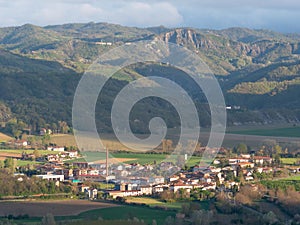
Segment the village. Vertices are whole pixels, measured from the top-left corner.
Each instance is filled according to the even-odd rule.
[[[183,192],[189,195],[193,190],[208,191],[214,193],[222,191],[229,192],[235,192],[239,190],[240,185],[249,184],[253,184],[264,179],[269,180],[292,176],[300,173],[300,167],[299,162],[294,165],[283,165],[276,157],[255,152],[235,154],[228,154],[229,150],[224,148],[214,150],[218,152],[217,156],[209,166],[201,166],[199,163],[189,167],[180,167],[174,162],[160,162],[142,164],[121,162],[106,160],[87,162],[79,151],[74,149],[69,149],[59,146],[47,146],[46,150],[52,153],[43,155],[37,154],[37,150],[30,154],[23,153],[19,160],[32,160],[38,163],[33,167],[35,172],[33,176],[50,181],[54,181],[57,187],[62,183],[76,188],[77,195],[91,200],[102,199],[120,199],[128,197],[144,196],[157,197],[170,192],[174,194]],[[18,140],[8,144],[20,148],[30,148],[30,144],[26,141]],[[15,174],[21,180],[24,173],[19,169]],[[101,183],[100,188],[90,184]],[[173,173],[165,173],[162,171],[178,171]],[[204,150],[205,146],[200,149]]]

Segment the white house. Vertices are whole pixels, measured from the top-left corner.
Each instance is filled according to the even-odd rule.
[[[48,180],[55,181],[59,181],[63,182],[64,180],[64,175],[47,174],[46,174],[42,175],[36,175],[36,177],[37,177]]]

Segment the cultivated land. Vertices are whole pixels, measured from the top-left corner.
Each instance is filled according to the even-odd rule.
[[[20,159],[22,157],[22,153],[24,152],[28,154],[32,154],[34,150],[4,150],[5,149],[1,150],[0,148],[0,160],[3,160],[9,157],[16,158],[16,159]],[[42,155],[52,154],[55,152],[51,151],[43,150],[39,150],[39,153]],[[35,163],[37,162],[32,162],[32,161],[30,162]],[[28,164],[27,162],[26,166]],[[24,163],[23,161],[22,163]]]
[[[146,197],[127,197],[126,200],[127,204],[128,203],[145,204],[151,206],[149,207],[154,207],[159,206],[157,207],[165,208],[171,210],[181,210],[183,204],[187,204],[191,203],[187,201],[185,202],[167,202],[161,201],[157,199]],[[208,205],[207,201],[203,201],[198,203],[201,209],[208,209]]]
[[[169,155],[165,154],[155,154],[137,153],[127,152],[129,153],[123,152],[111,152],[109,158],[110,156],[109,162],[118,163],[126,162],[127,163],[138,163],[143,165],[145,164],[149,164],[158,163],[164,160],[167,161],[174,161],[174,159],[172,159],[168,160]],[[105,162],[105,153],[101,152],[84,152],[84,151],[80,153],[84,155],[84,156],[85,157],[74,160],[70,160],[70,162],[79,161],[85,161],[97,163],[101,162]],[[192,156],[188,162],[187,165],[189,166],[193,166],[199,163],[202,157]]]
[[[52,143],[56,143],[59,146],[77,146],[77,144],[74,136],[73,135],[63,134],[56,134],[51,136],[51,141]],[[115,139],[112,135],[109,134],[101,136],[103,143],[108,149],[113,150],[130,150],[130,149],[123,145]],[[86,141],[92,143],[96,140],[94,139],[89,137],[88,133],[86,136]]]
[[[300,158],[281,158],[282,163],[288,165],[292,165],[297,162],[300,161]]]
[[[232,131],[232,133],[250,135],[266,136],[277,137],[295,137],[299,138],[300,136],[300,127],[286,127],[282,128],[273,128],[263,129],[265,128],[260,129],[256,129],[242,130]]]
[[[13,139],[13,138],[0,132],[0,142],[5,142]]]
[[[146,224],[151,224],[154,218],[156,220],[158,225],[162,225],[168,216],[174,217],[176,213],[175,211],[170,211],[145,207],[135,206],[123,205],[125,206],[121,206],[110,208],[105,208],[87,211],[79,214],[78,216],[65,217],[57,218],[59,220],[76,220],[80,219],[86,221],[92,220],[96,220],[100,217],[105,220],[126,220],[131,219],[135,217],[146,222]],[[89,223],[84,223],[87,224]]]
[[[29,217],[42,217],[49,213],[53,214],[55,216],[60,216],[77,215],[81,213],[86,211],[91,210],[102,208],[114,207],[117,205],[106,203],[98,202],[94,202],[83,200],[55,200],[53,201],[32,201],[10,202],[12,201],[6,202],[1,202],[0,207],[0,216],[15,215],[13,216],[24,215],[29,215]]]
[[[227,147],[232,147],[239,143],[243,142],[249,146],[254,147],[259,147],[267,140],[271,139],[284,144],[293,144],[298,145],[300,142],[300,127],[291,127],[290,124],[288,128],[286,124],[278,126],[266,126],[258,125],[254,126],[228,127],[226,132],[222,146]],[[131,149],[129,149],[123,145],[110,134],[104,134],[100,136],[103,141],[103,144],[110,150],[123,150],[127,151]],[[53,135],[51,138],[51,142],[55,143],[62,146],[77,146],[75,139],[73,135]],[[200,132],[200,141],[202,146],[206,145],[208,141],[210,133],[207,129],[202,129]],[[167,138],[173,140],[174,144],[178,139],[178,135],[172,134]],[[93,142],[92,138],[90,141]]]

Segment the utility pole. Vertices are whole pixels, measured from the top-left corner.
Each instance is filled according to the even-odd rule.
[[[108,149],[106,146],[106,189],[108,189],[108,157],[109,157],[108,153]]]
[[[106,146],[106,180],[108,177],[108,157],[109,157],[108,153],[108,149]]]

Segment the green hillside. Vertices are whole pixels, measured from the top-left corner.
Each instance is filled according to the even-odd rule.
[[[150,40],[156,38],[184,46],[197,53],[210,67],[217,76],[224,93],[227,105],[240,106],[234,110],[228,110],[228,124],[289,122],[297,124],[300,119],[300,102],[297,98],[300,94],[300,57],[300,35],[283,34],[267,30],[254,30],[243,28],[232,28],[221,30],[215,30],[184,28],[177,28],[173,29],[162,27],[141,28],[129,27],[105,23],[83,23],[79,24],[69,24],[41,27],[28,24],[17,27],[0,28],[0,108],[1,124],[5,123],[11,118],[17,118],[23,121],[34,130],[45,125],[65,121],[71,126],[71,110],[74,92],[83,72],[100,54],[125,43],[140,40]],[[147,65],[138,64],[120,71],[108,82],[96,107],[98,128],[104,131],[111,131],[110,112],[114,96],[129,82],[143,76],[159,75],[172,79],[186,89],[196,102],[196,106],[201,116],[201,124],[209,127],[209,110],[205,98],[199,89],[181,72],[172,68],[155,64]],[[144,133],[148,131],[148,122],[152,117],[162,115],[170,127],[179,126],[179,118],[171,105],[162,100],[155,98],[149,98],[136,105],[131,116],[131,124],[135,132]],[[133,121],[143,121],[138,123]]]

